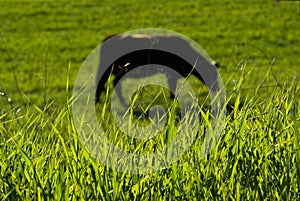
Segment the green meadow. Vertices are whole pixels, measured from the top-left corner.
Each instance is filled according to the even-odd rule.
[[[0,200],[298,200],[300,196],[300,100],[299,68],[300,62],[300,1],[279,1],[275,0],[263,1],[237,0],[213,1],[157,1],[136,0],[126,1],[89,0],[77,1],[14,1],[0,0]],[[75,101],[72,95],[74,82],[81,66],[85,59],[101,42],[105,36],[143,28],[155,28],[168,29],[182,34],[192,39],[200,45],[219,66],[218,70],[225,86],[227,101],[232,106],[232,110],[225,118],[225,126],[215,146],[210,153],[202,157],[200,151],[203,139],[203,135],[210,126],[210,111],[200,107],[200,116],[198,133],[192,145],[178,160],[159,171],[147,174],[133,174],[114,170],[100,163],[83,144],[82,140],[78,135],[72,114],[72,105]],[[108,132],[107,137],[124,150],[142,153],[162,149],[168,144],[179,127],[176,121],[176,107],[170,103],[163,91],[158,103],[168,102],[170,108],[166,127],[160,134],[149,140],[138,140],[123,134],[109,116],[108,105],[108,94],[101,94],[102,101],[98,119]],[[147,117],[142,120],[129,108],[129,117],[144,125],[149,123]],[[133,99],[139,101],[138,92]],[[151,99],[149,94],[141,99]],[[144,109],[151,106],[143,104]],[[199,88],[197,82],[193,88]]]

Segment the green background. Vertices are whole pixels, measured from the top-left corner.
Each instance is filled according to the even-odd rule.
[[[44,104],[50,100],[55,100],[55,104],[62,104],[70,94],[66,94],[67,77],[69,80],[68,84],[71,88],[82,63],[89,53],[98,46],[106,35],[125,32],[129,30],[145,28],[160,28],[172,30],[183,34],[199,43],[207,52],[213,60],[219,62],[221,67],[219,71],[229,92],[234,86],[234,79],[238,79],[241,75],[241,71],[246,72],[252,71],[251,75],[247,77],[243,88],[247,93],[251,93],[263,79],[271,65],[272,67],[271,75],[264,86],[272,86],[288,82],[295,78],[299,82],[300,47],[299,2],[291,1],[187,1],[147,1],[143,0],[139,1],[89,1],[0,1],[0,31],[1,35],[0,48],[0,91],[5,92],[12,100],[12,104],[21,104],[17,86],[29,99],[37,104]],[[0,96],[1,107],[6,108],[8,98]],[[227,83],[232,75],[233,79]],[[70,65],[70,73],[67,72]]]

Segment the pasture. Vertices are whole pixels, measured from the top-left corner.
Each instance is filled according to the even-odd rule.
[[[215,1],[178,1],[139,0],[123,1],[94,0],[72,1],[0,1],[0,200],[183,200],[298,200],[300,196],[300,106],[299,72],[300,58],[300,3],[296,1]],[[228,100],[234,107],[231,115],[226,117],[226,126],[213,150],[203,159],[199,152],[201,145],[202,136],[198,135],[190,148],[180,159],[164,169],[150,174],[131,174],[110,169],[93,158],[78,137],[72,117],[72,90],[77,73],[88,54],[97,47],[105,36],[140,28],[156,28],[169,29],[180,33],[196,41],[220,66],[218,70],[224,82]],[[164,147],[169,139],[162,133],[149,142],[135,140],[126,136],[120,136],[116,125],[108,118],[102,123],[111,131],[109,138],[124,149],[134,151],[136,147],[144,146],[144,151],[153,151],[155,146]],[[199,132],[204,133],[208,126],[209,113],[202,111]],[[166,132],[173,133],[177,126],[169,122]]]

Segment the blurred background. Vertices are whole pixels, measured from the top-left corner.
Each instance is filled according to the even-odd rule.
[[[65,103],[67,98],[71,96],[73,82],[83,61],[91,51],[99,45],[104,37],[111,34],[116,34],[135,29],[148,28],[161,28],[176,31],[194,40],[202,46],[214,61],[219,62],[219,71],[228,92],[234,89],[240,77],[250,72],[240,90],[247,95],[253,93],[261,81],[268,91],[273,87],[299,81],[300,47],[300,3],[296,1],[242,1],[224,0],[200,1],[196,0],[186,1],[174,0],[170,1],[146,0],[117,1],[99,0],[85,0],[78,1],[0,1],[0,106],[0,110],[5,110],[12,105],[20,105],[29,100],[39,105],[45,105],[51,101],[58,105]],[[269,70],[268,80],[263,79]],[[20,96],[20,92],[28,97]]]

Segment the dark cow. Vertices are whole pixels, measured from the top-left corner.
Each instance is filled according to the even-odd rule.
[[[140,66],[151,64],[157,64],[168,67],[176,71],[180,76],[178,74],[167,72],[162,68],[156,67],[148,68],[141,72],[134,72],[129,76],[139,78],[148,76],[159,72],[166,74],[169,86],[171,91],[175,91],[179,77],[188,77],[191,74],[195,76],[200,80],[205,83],[210,90],[216,91],[218,90],[217,75],[215,63],[210,62],[196,51],[187,41],[177,36],[161,36],[139,35],[119,35],[117,36],[110,36],[104,39],[105,42],[102,44],[100,52],[100,61],[97,79],[96,102],[99,102],[100,93],[105,90],[105,84],[112,73],[115,77],[113,84],[116,87],[121,78],[128,72]],[[127,103],[125,102],[121,92],[122,84],[121,82],[116,89],[118,97],[123,104]],[[175,52],[165,51],[162,47],[168,47],[167,49],[184,52],[184,59]],[[126,49],[127,54],[123,55],[122,53]],[[174,98],[174,94],[172,92],[170,97]],[[203,73],[204,78],[199,72]],[[116,55],[122,55],[119,57]],[[192,62],[194,66],[190,64]]]

